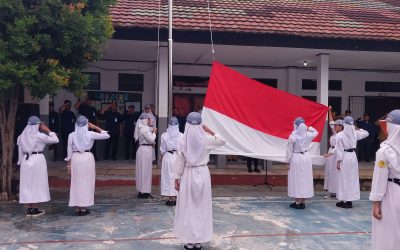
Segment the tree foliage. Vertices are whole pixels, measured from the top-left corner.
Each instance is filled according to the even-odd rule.
[[[108,12],[109,7],[115,1],[97,0],[64,1],[58,0],[0,0],[0,93],[7,94],[18,84],[29,89],[33,97],[42,98],[48,94],[53,94],[62,87],[74,91],[79,92],[88,80],[80,71],[89,63],[98,60],[101,56],[102,45],[110,38],[113,32],[112,24]]]

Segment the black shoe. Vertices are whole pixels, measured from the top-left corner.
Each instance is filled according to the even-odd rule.
[[[253,173],[253,170],[250,168],[248,168],[248,172],[251,173]]]
[[[32,208],[27,208],[26,216],[31,216],[32,214]]]
[[[332,198],[336,198],[336,194],[334,193],[333,193],[329,196]]]
[[[85,216],[90,214],[90,212],[87,208],[86,210],[81,210],[80,212],[80,216]]]
[[[144,193],[139,192],[138,194],[138,198],[143,199],[144,197]]]
[[[174,206],[173,201],[169,200],[167,200],[165,204],[165,205],[170,206]]]
[[[260,169],[256,168],[255,167],[254,172],[261,173]]]
[[[351,201],[347,201],[346,203],[345,201],[343,208],[350,209],[348,208],[353,208],[352,202]]]
[[[342,201],[338,202],[337,201],[336,206],[339,207],[344,208],[345,203]]]
[[[184,247],[185,250],[191,250],[195,249],[193,245],[194,244],[185,244]]]
[[[149,193],[144,193],[143,196],[144,199],[151,199],[154,197]]]
[[[300,203],[299,205],[299,209],[305,209],[306,207],[305,203]]]
[[[194,249],[197,250],[201,250],[202,248],[202,244],[198,243],[197,242],[194,246]]]
[[[45,210],[40,210],[37,208],[32,208],[31,211],[31,216],[34,217],[40,216],[45,214]]]
[[[80,210],[76,210],[75,212],[74,210],[74,216],[81,216],[81,211]]]

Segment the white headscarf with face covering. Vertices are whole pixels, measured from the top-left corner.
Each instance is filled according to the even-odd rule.
[[[345,122],[344,127],[344,128],[342,132],[343,134],[343,141],[344,149],[351,149],[356,148],[357,144],[357,139],[356,135],[355,126],[354,125],[346,124]]]
[[[34,150],[34,148],[38,139],[39,133],[39,128],[40,124],[35,124],[37,125],[27,125],[19,137],[17,143],[18,146],[22,148],[23,153],[28,153],[26,154],[31,155]]]
[[[302,122],[299,126],[295,125],[295,128],[293,132],[292,133],[292,137],[296,139],[296,141],[302,152],[307,151],[310,143],[310,141],[307,136],[307,126],[303,123]]]
[[[150,118],[143,118],[138,120],[135,128],[134,135],[135,141],[138,141],[139,139],[140,130],[141,131],[146,130],[150,131],[151,129],[151,128],[148,124],[148,122]],[[143,113],[141,116],[143,117]]]
[[[177,125],[169,125],[166,132],[165,137],[165,141],[169,149],[177,149],[177,147],[178,141],[180,137],[179,124]]]
[[[75,146],[76,150],[82,153],[83,152],[92,148],[94,142],[92,138],[90,136],[90,132],[88,128],[88,124],[85,125],[81,127],[76,124],[75,127],[75,131],[71,134],[72,138],[73,145]]]
[[[400,125],[395,124],[388,122],[387,121],[388,139],[383,142],[381,146],[388,145],[389,145],[391,149],[393,149],[396,153],[395,155],[391,154],[385,154],[385,157],[389,158],[388,159],[389,165],[393,167],[398,171],[400,171]]]
[[[193,112],[188,115],[184,133],[180,146],[179,151],[183,152],[187,165],[194,166],[201,156],[205,148],[206,137],[206,133],[203,128],[201,123],[202,121],[201,116],[198,112]]]

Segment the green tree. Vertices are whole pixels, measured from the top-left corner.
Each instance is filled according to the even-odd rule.
[[[116,0],[77,0],[73,1],[53,0],[0,0],[0,126],[1,146],[2,150],[0,171],[1,199],[9,199],[11,192],[12,158],[14,146],[14,131],[18,100],[18,93],[23,88],[28,89],[34,98],[40,99],[49,94],[53,95],[61,88],[80,93],[89,79],[80,72],[89,63],[94,62],[100,59],[103,45],[110,39],[114,31],[109,13],[109,7],[114,4]]]

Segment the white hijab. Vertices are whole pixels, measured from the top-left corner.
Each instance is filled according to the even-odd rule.
[[[400,125],[397,125],[393,123],[388,122],[387,124],[388,136],[387,140],[384,141],[381,146],[385,144],[390,146],[390,148],[394,150],[396,154],[395,155],[389,154],[385,154],[385,155],[388,159],[389,165],[398,171],[400,171]]]
[[[295,139],[299,146],[302,152],[308,150],[309,144],[310,143],[308,138],[307,135],[307,126],[303,123],[299,124],[301,125],[294,125],[295,127],[294,131],[292,133],[292,137]]]
[[[37,125],[27,125],[21,134],[18,139],[17,145],[22,148],[23,153],[28,153],[28,155],[31,155],[37,142],[39,134],[39,128],[40,124],[35,124]]]
[[[183,152],[187,165],[194,166],[196,162],[201,156],[205,148],[206,134],[201,124],[199,125],[193,125],[189,123],[186,123],[184,134],[181,142],[179,151]]]
[[[165,137],[165,141],[169,149],[177,149],[178,141],[180,137],[179,127],[179,123],[178,125],[169,125],[166,132]]]
[[[86,126],[81,127],[77,125],[75,125],[75,131],[71,134],[72,138],[73,145],[75,146],[76,150],[82,153],[83,152],[92,148],[93,144],[93,140],[90,136],[90,132],[88,129],[88,124],[84,125]]]
[[[354,125],[350,125],[345,123],[344,126],[344,128],[342,132],[343,134],[343,140],[344,148],[347,149],[352,149],[356,147],[357,145],[357,139],[356,135],[355,126]]]
[[[139,138],[140,131],[146,130],[150,130],[151,129],[147,122],[148,122],[148,118],[144,119],[140,119],[138,120],[136,125],[135,127],[134,136],[136,142],[137,140],[138,142]]]

